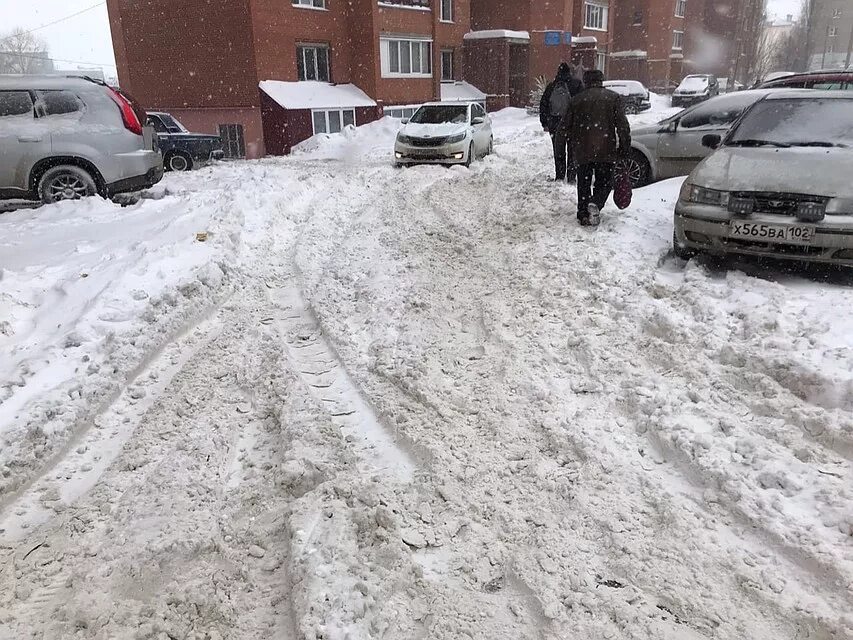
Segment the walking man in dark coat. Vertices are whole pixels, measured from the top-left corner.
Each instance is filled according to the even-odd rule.
[[[567,110],[571,98],[583,91],[583,83],[575,77],[570,66],[564,62],[559,66],[556,78],[548,85],[543,93],[540,103],[540,121],[544,130],[551,135],[555,164],[555,180],[560,181],[568,179],[569,183],[575,181],[575,164],[572,157],[569,142],[565,135],[558,134],[559,125]]]
[[[604,206],[613,188],[614,170],[617,160],[628,155],[631,143],[630,129],[619,94],[603,88],[604,74],[598,70],[591,70],[584,73],[585,90],[570,101],[569,108],[558,129],[571,143],[573,156],[578,168],[578,219],[581,225],[594,226],[600,223],[600,211]]]

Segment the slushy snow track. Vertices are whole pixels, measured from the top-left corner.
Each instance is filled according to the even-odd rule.
[[[485,639],[848,640],[853,634],[853,292],[843,283],[679,262],[669,254],[670,216],[680,180],[641,190],[627,214],[606,210],[601,229],[582,229],[573,220],[574,189],[549,182],[549,147],[535,120],[509,110],[496,118],[497,154],[469,170],[422,167],[397,172],[386,161],[392,128],[387,122],[310,145],[296,158],[224,165],[170,178],[150,199],[127,209],[87,203],[0,215],[0,301],[11,317],[1,318],[0,453],[0,638],[104,639]],[[125,221],[112,235],[102,231],[117,218]]]

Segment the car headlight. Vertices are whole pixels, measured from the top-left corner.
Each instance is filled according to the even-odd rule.
[[[701,187],[699,186],[685,183],[685,187],[682,192],[682,196],[688,201],[693,203],[716,206],[723,208],[728,207],[730,198],[729,192]]]
[[[404,134],[398,134],[397,138],[398,142],[399,142],[403,144],[410,144],[412,139],[408,136]]]
[[[461,142],[465,140],[468,134],[464,133],[457,134],[446,138],[446,143],[451,144]]]
[[[853,198],[831,198],[826,205],[825,212],[828,215],[853,215]]]

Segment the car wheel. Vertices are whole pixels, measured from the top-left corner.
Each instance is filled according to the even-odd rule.
[[[466,167],[470,167],[474,159],[475,151],[473,141],[469,146],[467,158],[465,164]]]
[[[38,185],[38,194],[43,203],[49,204],[65,200],[73,200],[96,195],[97,187],[94,178],[85,170],[79,167],[71,165],[61,165],[48,169],[41,178]]]
[[[181,152],[172,152],[166,155],[164,163],[167,169],[178,172],[191,170],[193,165],[192,159],[188,154]]]
[[[698,252],[682,245],[680,243],[677,236],[677,233],[674,229],[673,234],[673,252],[677,258],[684,260],[689,260],[697,255]]]
[[[649,161],[641,152],[634,149],[631,152],[626,162],[632,188],[638,188],[644,186],[650,182],[651,176],[651,167]]]

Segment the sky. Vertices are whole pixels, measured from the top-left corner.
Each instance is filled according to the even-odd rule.
[[[19,27],[26,29],[38,29],[35,33],[48,43],[50,54],[56,61],[57,68],[73,69],[79,66],[101,66],[108,77],[114,77],[116,73],[106,3],[93,0],[0,0],[0,16],[3,16],[4,30]],[[783,18],[788,14],[797,14],[802,0],[768,0],[768,12],[771,17]],[[59,24],[40,28],[59,19]],[[69,17],[79,12],[77,16]]]
[[[33,33],[47,42],[51,58],[57,59],[55,63],[57,68],[74,69],[78,66],[101,66],[108,77],[116,74],[106,3],[95,0],[0,0],[0,14],[3,18],[0,35],[18,26],[26,30],[36,29],[54,21],[63,20],[58,24],[37,30]],[[79,16],[68,17],[82,11]]]

